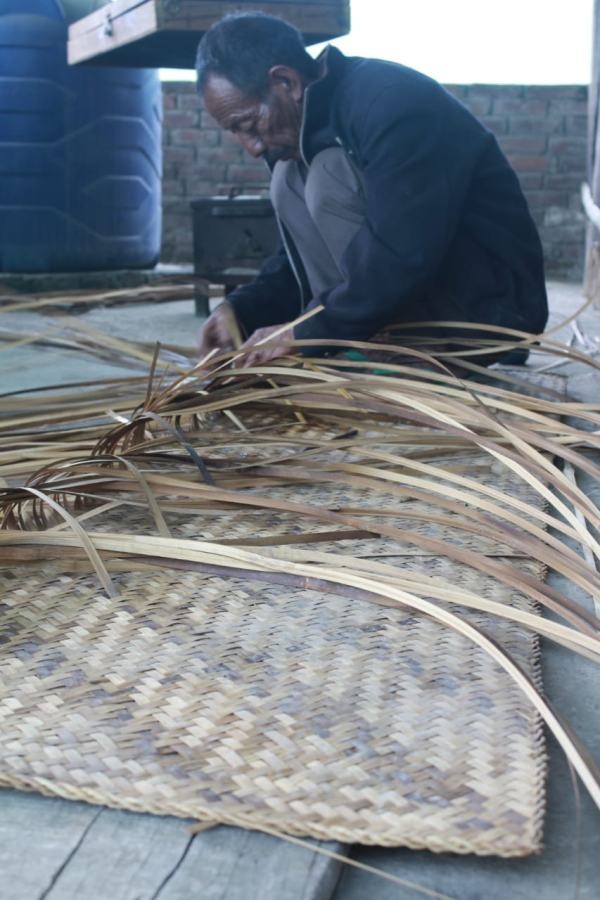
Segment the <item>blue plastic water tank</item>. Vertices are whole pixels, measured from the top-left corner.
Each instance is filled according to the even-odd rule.
[[[66,60],[67,27],[57,0],[0,0],[0,271],[29,272],[79,271],[153,266],[159,258],[161,232],[161,93],[157,70],[68,67]]]

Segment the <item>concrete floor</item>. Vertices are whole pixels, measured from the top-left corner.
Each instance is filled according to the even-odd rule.
[[[2,333],[10,331],[20,336],[39,334],[52,339],[65,321],[60,308],[42,313],[14,312],[0,316],[0,393],[16,389],[25,389],[73,380],[108,378],[124,374],[135,374],[135,369],[118,367],[77,352],[40,344],[11,348],[8,341],[1,341]],[[203,320],[195,316],[193,300],[150,304],[142,303],[82,309],[74,318],[112,336],[151,343],[157,340],[187,348],[193,355],[196,336]],[[553,327],[576,311],[584,303],[579,285],[549,281],[548,288],[551,311],[549,327]],[[582,393],[580,399],[591,398],[595,382],[588,372],[579,373],[571,366],[557,371],[572,373],[570,388]],[[600,338],[600,312],[593,308],[587,310],[578,320],[585,333]],[[568,339],[570,328],[557,331],[556,338],[563,340]],[[147,367],[143,363],[136,368],[139,373],[145,372]],[[71,312],[67,309],[64,314],[71,316]],[[211,301],[211,309],[216,301]]]
[[[113,811],[4,790],[0,794],[0,897],[9,900],[75,900],[171,900],[175,898],[214,900],[394,900],[419,896],[412,889],[402,888],[264,836],[223,828],[197,836],[192,843],[181,821]],[[600,815],[583,792],[578,796],[561,752],[550,743],[550,770],[544,853],[524,860],[503,860],[409,851],[353,848],[354,858],[460,900],[532,900],[539,897],[549,900],[596,900],[600,895]],[[543,660],[546,693],[598,759],[600,752],[600,677],[593,664],[557,647],[545,646]],[[28,345],[13,349],[0,341],[0,392],[77,380],[135,373],[60,348]],[[142,341],[165,341],[191,348],[199,325],[190,301],[90,310],[79,318],[108,333]],[[567,376],[569,392],[582,401],[600,401],[600,373],[579,370],[571,363],[557,370]],[[553,325],[573,313],[583,302],[578,285],[549,284]],[[54,316],[29,313],[2,315],[1,328],[24,334],[47,333],[57,324]],[[577,320],[593,346],[600,338],[600,309],[589,309]],[[580,485],[600,506],[600,485],[583,476]],[[581,600],[576,589],[554,576],[551,581],[568,595]],[[567,338],[569,327],[559,334]]]

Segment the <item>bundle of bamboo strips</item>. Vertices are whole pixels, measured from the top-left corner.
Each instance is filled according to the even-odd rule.
[[[178,567],[303,585],[419,610],[471,639],[508,672],[552,730],[596,803],[600,806],[600,774],[586,752],[505,650],[447,606],[454,603],[509,619],[596,662],[600,661],[598,510],[577,484],[577,472],[596,478],[600,470],[594,457],[600,447],[600,403],[579,403],[504,371],[476,380],[459,378],[447,364],[459,362],[462,374],[485,373],[471,358],[534,342],[539,353],[599,369],[595,359],[551,339],[498,329],[498,338],[447,349],[431,357],[421,340],[406,338],[402,360],[384,363],[347,359],[342,350],[372,351],[372,345],[339,341],[340,356],[317,359],[292,356],[262,367],[244,368],[238,352],[171,375],[156,349],[145,386],[137,377],[0,397],[1,563],[7,566],[49,558],[69,572],[87,559],[109,595],[116,592],[111,572],[134,566]],[[375,537],[454,560],[495,579],[542,605],[554,618],[531,615],[424,575],[411,575],[364,552],[341,553],[344,542]],[[209,540],[186,540],[172,533],[178,517],[209,514],[216,517],[232,510],[259,510],[296,515],[299,528]],[[506,561],[422,529],[398,527],[403,516],[461,535],[474,535],[537,561],[579,586],[596,606],[596,613]],[[303,491],[316,484],[346,486],[363,491],[368,501],[361,507],[323,505],[303,498]],[[94,523],[113,510],[147,511],[147,523],[131,534],[94,529]],[[524,483],[532,500],[527,502],[477,476],[483,467]],[[112,352],[148,361],[148,349],[118,341]],[[376,499],[383,493],[394,496],[393,523]],[[421,500],[420,512],[403,510],[403,503]],[[294,488],[294,500],[279,489]],[[397,352],[393,344],[376,349]]]
[[[30,293],[6,292],[0,293],[0,308],[3,313],[30,310],[35,311],[46,308],[57,308],[105,305],[156,302],[187,299],[194,298],[198,292],[204,296],[219,297],[223,295],[223,288],[217,285],[212,285],[203,278],[188,275],[177,277],[169,276],[162,280],[136,287],[104,290],[93,290],[49,291]]]

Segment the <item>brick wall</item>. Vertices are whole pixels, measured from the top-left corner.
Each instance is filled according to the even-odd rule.
[[[161,258],[165,262],[190,262],[192,258],[192,233],[190,201],[201,196],[229,193],[232,188],[243,189],[245,193],[266,193],[269,177],[264,163],[251,159],[231,135],[216,127],[201,107],[201,103],[193,83],[165,82],[163,86],[164,112],[163,238]]]
[[[584,246],[584,220],[579,193],[585,170],[587,123],[587,87],[577,86],[447,85],[448,89],[464,103],[497,137],[520,179],[543,242],[548,277],[579,281],[582,277]],[[192,83],[164,83],[164,167],[163,200],[164,223],[162,257],[165,262],[190,262],[192,257],[190,199],[204,195],[228,193],[232,187],[256,194],[265,191],[268,179],[264,163],[250,159],[232,137],[216,128],[203,111]]]

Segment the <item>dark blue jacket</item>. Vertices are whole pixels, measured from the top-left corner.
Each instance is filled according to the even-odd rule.
[[[367,340],[388,323],[438,318],[500,325],[537,333],[543,330],[548,316],[541,244],[518,180],[492,134],[437,82],[405,66],[378,60],[347,57],[331,46],[326,52],[327,74],[306,90],[301,151],[308,164],[321,149],[341,145],[360,169],[367,189],[367,218],[350,243],[342,260],[343,278],[332,290],[311,299],[302,265],[290,240],[286,241],[293,268],[285,249],[267,260],[255,281],[234,291],[229,297],[248,336],[258,327],[290,321],[311,305],[324,304],[324,311],[294,329],[296,338]]]

